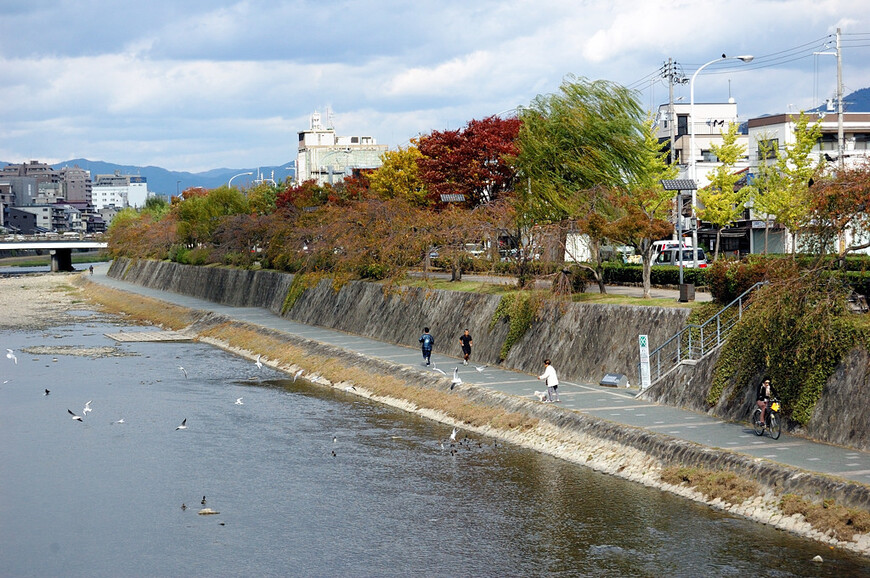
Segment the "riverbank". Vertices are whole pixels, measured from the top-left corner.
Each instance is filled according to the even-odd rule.
[[[667,435],[618,424],[478,386],[463,384],[451,391],[449,380],[414,366],[395,363],[208,312],[190,310],[144,297],[130,299],[128,293],[90,284],[85,276],[80,278],[85,296],[111,310],[187,332],[190,336],[252,359],[260,355],[263,363],[293,375],[301,369],[311,382],[365,397],[467,430],[530,448],[613,475],[667,491],[707,505],[837,547],[870,556],[870,537],[865,529],[855,533],[870,509],[870,493],[866,486],[738,454],[675,439]],[[810,523],[810,511],[783,510],[785,496],[800,496],[810,502],[829,500],[826,510],[833,511],[838,503],[848,520]],[[726,489],[737,479],[756,480],[748,495],[728,499],[716,486],[682,483],[682,479],[692,480],[694,476],[673,471],[686,468],[720,480]]]

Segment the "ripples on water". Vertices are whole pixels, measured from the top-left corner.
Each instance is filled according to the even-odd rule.
[[[0,364],[0,401],[4,415],[0,425],[0,576],[527,576],[550,575],[583,576],[827,576],[869,575],[862,559],[752,523],[725,516],[680,499],[533,452],[460,431],[463,445],[441,449],[452,428],[366,401],[339,390],[327,390],[264,368],[261,372],[251,362],[199,343],[130,344],[117,347],[131,356],[93,359],[67,356],[36,356],[19,351],[31,345],[104,346],[114,344],[103,335],[119,328],[83,319],[78,325],[38,333],[2,333],[2,346],[18,351],[19,365]],[[80,424],[68,418],[67,407],[78,414],[89,399],[94,410]],[[197,516],[203,494],[218,516]],[[808,562],[816,553],[828,560],[821,566]],[[174,429],[186,417],[188,430]]]

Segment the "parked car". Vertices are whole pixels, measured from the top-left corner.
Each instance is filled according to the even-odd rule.
[[[682,248],[682,252],[683,268],[695,268],[695,257],[697,257],[697,268],[706,268],[708,265],[705,254],[703,249]],[[664,265],[679,266],[680,262],[680,248],[669,248],[661,251],[655,259],[652,265]],[[693,257],[693,251],[697,252]]]

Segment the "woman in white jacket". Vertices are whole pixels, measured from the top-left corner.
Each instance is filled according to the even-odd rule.
[[[551,364],[551,360],[549,358],[544,360],[545,370],[543,374],[539,376],[538,380],[545,380],[547,387],[547,401],[554,402],[560,402],[557,390],[559,384],[556,372]]]

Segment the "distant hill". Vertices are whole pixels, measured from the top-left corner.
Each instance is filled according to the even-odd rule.
[[[99,174],[113,174],[116,170],[125,175],[145,176],[149,192],[165,195],[172,195],[189,187],[200,187],[211,189],[227,184],[231,178],[242,173],[252,172],[251,176],[246,175],[238,177],[233,181],[234,185],[247,185],[260,174],[263,179],[272,179],[281,184],[287,177],[294,174],[294,168],[284,168],[293,162],[291,160],[279,166],[267,166],[255,168],[242,168],[238,169],[220,168],[198,173],[170,171],[160,167],[146,166],[121,165],[102,161],[95,161],[78,158],[51,165],[56,169],[75,166],[90,171],[92,178]],[[10,163],[2,162],[0,166],[4,166]]]
[[[866,113],[870,112],[870,88],[862,88],[848,95],[843,98],[843,106],[844,112],[850,112],[855,113],[857,112]],[[822,105],[807,112],[836,112],[836,104],[834,101],[832,111],[827,109],[827,105]]]

